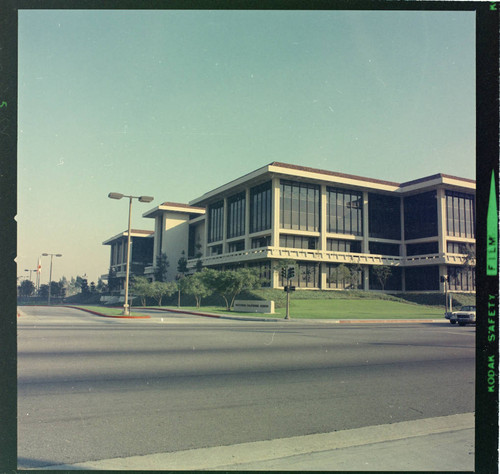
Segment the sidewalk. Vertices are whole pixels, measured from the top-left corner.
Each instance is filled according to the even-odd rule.
[[[44,467],[44,470],[233,470],[328,471],[336,470],[355,471],[474,471],[474,413],[454,415],[352,429],[336,432],[326,433],[208,448],[86,462],[75,464]]]

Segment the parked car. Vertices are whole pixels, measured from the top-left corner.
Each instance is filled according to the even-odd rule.
[[[457,323],[461,326],[465,326],[467,324],[476,324],[476,306],[471,305],[467,306],[463,306],[460,310],[445,314],[445,318],[449,320],[452,325]]]
[[[456,313],[450,312],[446,312],[445,314],[445,318],[449,320],[451,324],[456,324],[457,320],[456,315]]]

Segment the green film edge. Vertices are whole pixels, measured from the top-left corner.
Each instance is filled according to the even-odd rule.
[[[487,238],[486,257],[487,263],[486,267],[487,271],[487,276],[498,276],[498,223],[497,202],[495,186],[494,172],[492,172],[491,180],[490,193],[487,216]]]

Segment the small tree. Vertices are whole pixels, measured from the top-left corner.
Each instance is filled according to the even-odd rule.
[[[78,290],[76,283],[76,279],[73,277],[71,277],[70,281],[69,281],[67,290],[68,296],[70,296],[75,294],[79,291]]]
[[[80,282],[81,292],[83,294],[88,294],[90,291],[88,283],[88,279],[84,277],[85,278],[81,278],[81,284]],[[79,277],[77,277],[77,282]]]
[[[19,286],[19,292],[20,296],[30,296],[34,293],[35,289],[33,282],[29,280],[23,280]]]
[[[170,265],[166,253],[162,253],[157,256],[154,275],[155,281],[161,282],[165,282],[167,278],[167,274],[169,266]]]
[[[177,279],[178,301],[177,306],[180,307],[181,289],[181,287],[180,280],[184,278],[188,270],[187,267],[187,259],[185,255],[185,251],[183,250],[181,254],[181,256],[178,261],[177,270],[176,281]]]
[[[383,265],[381,266],[374,266],[373,268],[373,272],[376,278],[379,282],[381,286],[382,291],[384,290],[386,282],[392,273],[392,268],[388,266]]]
[[[361,282],[360,277],[360,272],[362,271],[362,267],[359,265],[355,265],[357,266],[351,266],[350,271],[350,273],[349,282],[352,289],[358,289]]]
[[[201,304],[202,298],[206,297],[212,294],[212,290],[208,287],[203,276],[203,272],[198,272],[180,280],[179,283],[182,291],[187,294],[194,296],[196,300],[196,307],[199,308]]]
[[[147,298],[150,294],[150,288],[151,284],[146,277],[138,276],[133,276],[132,281],[131,290],[134,295],[140,297],[142,306],[146,306],[146,302]]]
[[[62,291],[63,288],[67,290],[69,286],[69,283],[66,277],[64,276],[63,275],[59,281],[59,284]]]
[[[99,276],[98,281],[96,288],[98,292],[103,293],[101,292],[105,291],[106,286],[103,281]]]
[[[48,296],[48,284],[41,284],[39,290],[39,296],[43,298],[47,298]]]
[[[185,255],[185,251],[184,250],[181,252],[181,256],[178,261],[177,268],[177,272],[183,275],[185,275],[187,272],[187,259]]]
[[[236,297],[240,293],[245,289],[252,289],[260,286],[261,280],[255,269],[245,268],[240,268],[236,270],[219,271],[215,270],[205,270],[202,274],[209,288],[222,296],[226,304],[226,309],[230,311]]]
[[[154,298],[157,302],[158,306],[161,306],[163,296],[170,296],[177,290],[177,286],[175,282],[164,282],[156,281],[149,284],[150,289],[149,295]]]
[[[342,282],[344,286],[344,288],[349,285],[351,284],[351,271],[346,265],[342,264],[340,264],[337,268],[337,283]]]
[[[51,297],[56,297],[56,298],[61,296],[61,292],[62,286],[61,288],[60,282],[53,281],[51,282],[50,283],[51,293]]]
[[[110,292],[117,291],[120,289],[120,282],[116,275],[116,270],[112,267],[110,267],[108,274],[108,289]]]

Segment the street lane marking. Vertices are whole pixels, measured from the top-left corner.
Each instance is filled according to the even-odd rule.
[[[405,439],[441,433],[447,433],[475,428],[474,413],[460,414],[366,427],[334,432],[301,436],[215,447],[194,449],[169,453],[163,453],[86,462],[64,465],[46,466],[43,470],[75,470],[79,469],[98,470],[187,470],[213,469],[222,466],[232,466],[252,462],[265,461],[299,455]]]

